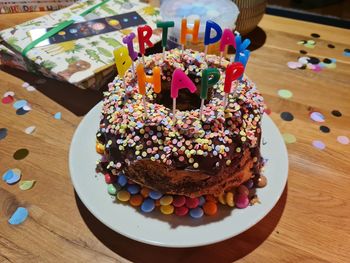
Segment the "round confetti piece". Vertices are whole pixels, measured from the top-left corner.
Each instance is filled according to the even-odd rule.
[[[311,36],[315,38],[320,38],[320,35],[316,33],[312,33]]]
[[[329,64],[333,62],[328,58],[324,58],[323,61],[323,63]]]
[[[291,69],[297,69],[301,67],[303,65],[299,62],[289,61],[291,62],[287,62],[287,66]]]
[[[314,64],[312,65],[316,65],[321,62],[320,61],[318,58],[314,57],[309,57],[308,62],[309,63]]]
[[[23,175],[22,174],[21,170],[17,168],[13,168],[12,170],[14,174],[18,175],[19,176]]]
[[[345,145],[349,144],[350,141],[348,137],[346,136],[338,136],[337,139],[338,142]]]
[[[322,126],[324,125],[320,126],[320,131],[322,131],[324,133],[329,133],[330,132],[330,128],[326,126]]]
[[[12,225],[17,225],[22,223],[27,219],[28,215],[29,214],[27,209],[23,207],[18,207],[14,213],[7,222]]]
[[[21,174],[13,173],[13,176],[10,178],[6,180],[6,183],[10,185],[16,184],[19,180],[20,182],[21,176]]]
[[[7,137],[8,131],[6,128],[0,128],[0,140],[1,140]]]
[[[25,158],[29,153],[28,149],[23,148],[18,150],[13,154],[13,158],[16,160],[21,160]]]
[[[292,134],[286,133],[282,135],[285,142],[287,144],[295,143],[297,141],[295,136]]]
[[[295,118],[294,117],[290,112],[282,112],[280,115],[281,118],[285,121],[291,121]]]
[[[318,122],[323,122],[325,121],[325,117],[319,112],[312,112],[310,115],[310,117],[313,121]]]
[[[307,51],[303,50],[299,50],[300,55],[301,54],[305,54],[303,55],[307,54]]]
[[[303,45],[305,46],[305,47],[313,49],[315,46],[315,44],[312,44],[308,43]]]
[[[328,46],[327,44],[328,48],[334,49],[336,47],[332,44],[328,44]]]
[[[289,90],[284,89],[280,89],[279,91],[278,89],[278,95],[281,97],[285,99],[288,99],[292,97],[293,95],[293,93]]]
[[[9,96],[14,97],[15,95],[16,94],[12,91],[7,91],[9,92],[5,92],[3,96],[4,97],[8,97]]]
[[[12,169],[10,169],[6,171],[2,176],[2,180],[6,182],[7,180],[11,179],[14,175],[14,173]]]
[[[15,99],[11,96],[9,95],[7,96],[2,98],[2,103],[5,104],[9,104],[13,102],[14,100]]]
[[[29,135],[33,134],[36,129],[36,126],[31,126],[27,127],[24,131],[25,133]]]
[[[30,92],[36,91],[36,88],[32,86],[29,86],[25,89]]]
[[[312,143],[313,146],[318,149],[322,150],[326,148],[326,146],[322,141],[318,140],[314,140]]]
[[[29,105],[25,105],[24,107],[23,105],[23,110],[28,111],[30,111],[32,109]]]
[[[344,49],[343,55],[346,56],[350,56],[350,49],[349,48],[345,48],[347,49]]]
[[[24,191],[33,188],[33,187],[36,182],[35,180],[28,180],[26,181],[21,181],[19,185],[19,188]]]
[[[341,117],[342,115],[342,113],[341,112],[337,110],[334,110],[330,113],[334,116],[337,117]]]
[[[16,114],[19,115],[23,115],[29,112],[30,111],[28,111],[23,108],[20,108],[16,110]]]
[[[17,110],[24,107],[26,104],[27,106],[27,101],[25,100],[20,100],[16,101],[13,105],[13,107]]]
[[[308,63],[310,59],[310,57],[303,56],[305,57],[300,57],[298,60],[298,62],[304,65]]]
[[[58,112],[54,114],[54,118],[57,120],[60,120],[62,116],[61,112]]]
[[[23,88],[26,88],[30,86],[30,84],[26,82],[25,81],[22,85]]]

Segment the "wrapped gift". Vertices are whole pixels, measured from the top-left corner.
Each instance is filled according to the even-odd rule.
[[[79,2],[66,8],[2,31],[0,33],[1,43],[4,47],[0,48],[2,63],[8,65],[44,75],[53,78],[71,83],[79,87],[97,89],[104,85],[107,79],[115,73],[115,64],[113,54],[113,50],[121,46],[122,38],[132,32],[137,33],[137,27],[146,23],[154,30],[151,40],[154,43],[161,40],[161,30],[156,29],[156,21],[160,20],[159,10],[147,4],[132,0],[106,0],[102,1],[92,0]],[[50,37],[44,36],[53,29],[58,32]],[[33,47],[33,43],[39,38],[40,42]],[[138,47],[137,38],[135,38],[134,48]],[[12,56],[14,62],[9,61]]]
[[[48,11],[52,11],[60,9],[68,6],[78,1],[79,0],[4,0],[6,1],[1,1],[0,6],[0,13],[14,13],[27,12]]]

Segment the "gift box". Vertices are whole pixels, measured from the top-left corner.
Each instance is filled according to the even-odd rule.
[[[78,1],[79,0],[4,0],[6,1],[1,1],[0,6],[0,13],[14,13],[27,12],[48,11],[52,11],[60,9],[68,6]]]
[[[155,43],[161,40],[161,30],[156,29],[156,21],[160,20],[159,10],[147,4],[133,0],[129,1],[125,0],[90,0],[80,2],[50,14],[7,29],[0,32],[0,39],[1,43],[0,52],[2,63],[12,67],[23,69],[49,77],[68,82],[82,88],[99,89],[116,72],[114,59],[113,50],[121,46],[123,37],[133,32],[137,35],[137,27],[147,23],[153,30],[151,41]],[[51,37],[47,37],[33,48],[28,48],[36,39],[41,38],[53,29],[59,31]],[[75,22],[67,26],[61,26],[71,19]],[[133,45],[138,48],[137,37]]]

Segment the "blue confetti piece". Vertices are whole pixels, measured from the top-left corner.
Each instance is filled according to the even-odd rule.
[[[16,114],[19,115],[23,115],[29,112],[29,111],[24,110],[23,108],[20,108],[16,110]]]
[[[350,52],[343,52],[343,55],[349,57],[350,56]]]
[[[25,100],[20,100],[16,101],[13,105],[13,107],[17,110],[21,108],[22,108],[27,105],[27,101]]]
[[[54,118],[58,120],[60,120],[62,116],[61,112],[58,112],[54,114]]]
[[[4,181],[10,180],[14,175],[13,171],[10,169],[8,170],[3,174],[2,179]]]
[[[6,128],[0,128],[0,140],[4,139],[7,135],[8,131]]]
[[[12,178],[7,179],[6,182],[7,184],[11,185],[15,184],[21,179],[21,175],[16,173],[11,172],[14,174],[10,177]]]
[[[27,209],[23,207],[18,207],[14,213],[10,218],[9,221],[8,219],[9,224],[13,225],[17,225],[22,223],[27,219],[28,215],[29,214]]]

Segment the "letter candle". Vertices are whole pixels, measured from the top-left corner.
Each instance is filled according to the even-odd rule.
[[[201,100],[200,115],[200,119],[202,119],[204,104],[205,99],[207,99],[208,89],[209,87],[214,85],[219,81],[220,77],[220,73],[218,69],[216,68],[207,68],[202,71],[201,90],[200,96]]]
[[[115,63],[117,68],[118,74],[123,80],[123,84],[124,88],[126,88],[125,79],[124,74],[125,76],[125,73],[130,67],[132,63],[132,61],[128,53],[128,49],[124,46],[114,50],[114,55]]]
[[[150,39],[152,36],[152,29],[150,26],[146,25],[142,26],[140,26],[137,28],[138,34],[139,48],[141,55],[142,53],[143,64],[145,64],[144,53],[145,55],[145,45],[147,45],[149,47],[153,47],[154,44],[150,41]],[[146,34],[143,33],[145,32]]]
[[[204,40],[205,50],[204,49],[205,56],[205,60],[208,50],[208,46],[217,42],[221,39],[222,35],[222,30],[220,26],[216,23],[210,20],[209,19],[206,23],[205,34]],[[216,34],[213,38],[209,37],[211,36],[211,31],[212,29],[215,30]]]
[[[178,69],[175,69],[172,76],[171,89],[171,97],[173,100],[173,122],[175,125],[175,121],[176,101],[177,96],[178,98],[178,93],[180,89],[182,89],[186,88],[192,93],[196,92],[196,87],[194,83],[191,80],[181,69],[177,68]]]
[[[240,61],[239,60],[240,53],[244,53],[244,50],[250,45],[251,41],[249,39],[245,39],[242,44],[242,39],[240,35],[237,35],[235,39],[236,47],[236,52],[234,61],[236,62]]]
[[[161,81],[160,68],[156,66],[153,69],[153,75],[151,76],[147,76],[144,71],[144,67],[143,64],[139,63],[136,68],[138,85],[139,89],[139,93],[143,96],[144,116],[146,118],[148,117],[147,113],[146,94],[146,82],[148,83],[152,83],[153,85],[154,92],[159,93],[160,93],[161,89]]]
[[[138,57],[138,53],[134,51],[133,40],[136,36],[133,32],[131,33],[123,38],[122,40],[124,44],[127,44],[128,49],[128,53],[132,61],[132,64],[133,76],[135,76],[135,67],[134,62],[137,57]]]
[[[192,41],[193,43],[197,43],[198,41],[198,35],[200,23],[200,20],[195,20],[194,25],[192,29],[189,29],[187,26],[187,19],[183,18],[181,24],[181,35],[180,42],[182,46],[182,51],[183,53],[186,42],[186,38],[187,34],[191,34],[192,36]]]
[[[243,53],[240,53],[239,57],[238,62],[241,62],[242,63],[244,67],[244,71],[245,71],[248,59],[249,59],[250,55],[250,51],[246,49]],[[243,76],[243,73],[242,76],[237,80],[242,80]]]
[[[163,56],[163,60],[165,60],[165,52],[167,44],[168,27],[169,28],[174,27],[175,24],[174,21],[161,21],[156,23],[158,28],[162,28],[162,40]]]
[[[230,64],[229,64],[227,68],[226,69],[226,75],[224,85],[224,90],[225,94],[224,101],[224,109],[226,109],[228,99],[228,95],[231,93],[232,83],[233,82],[237,80],[243,73],[244,71],[244,67],[242,63],[240,62],[234,62]]]
[[[226,46],[230,45],[236,48],[235,36],[231,30],[229,29],[224,29],[224,30],[220,43],[220,66],[222,61],[223,55],[225,51]]]

